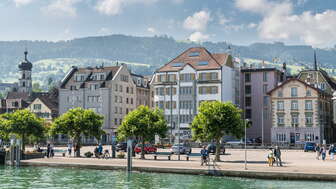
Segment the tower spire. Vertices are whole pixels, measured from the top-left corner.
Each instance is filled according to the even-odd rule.
[[[27,60],[27,58],[28,52],[26,47],[24,52],[25,58],[26,62]]]
[[[317,63],[316,52],[314,49],[314,70],[317,71],[318,70]]]

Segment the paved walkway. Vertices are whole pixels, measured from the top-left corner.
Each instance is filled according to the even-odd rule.
[[[266,157],[270,150],[247,150],[248,163],[247,166],[249,172],[290,173],[321,174],[334,175],[336,179],[336,160],[330,160],[328,155],[326,161],[316,160],[314,152],[306,152],[291,150],[282,150],[282,159],[284,163],[284,167],[269,167],[266,163]],[[158,160],[154,160],[153,155],[149,154],[146,155],[146,160],[141,160],[138,155],[133,161],[133,166],[145,168],[145,167],[158,168],[191,169],[203,170],[244,171],[244,150],[231,149],[227,149],[227,155],[221,155],[221,160],[224,162],[217,162],[215,166],[200,166],[200,157],[190,157],[190,161],[186,161],[184,155],[181,155],[181,161],[177,161],[177,155],[173,155],[171,161],[167,161],[167,157],[158,156]],[[107,159],[85,158],[61,157],[59,153],[56,157],[48,159],[35,159],[22,161],[27,163],[56,164],[93,165],[115,167],[125,167],[127,164],[126,159]],[[84,153],[94,148],[92,147],[84,147],[80,152]],[[193,149],[193,152],[199,152],[201,149]],[[159,151],[168,151],[162,149]],[[211,158],[215,158],[212,155]]]

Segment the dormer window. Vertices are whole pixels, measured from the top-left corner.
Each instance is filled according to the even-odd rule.
[[[199,61],[197,65],[200,66],[207,66],[208,65],[208,61],[200,61],[200,63]]]
[[[192,52],[189,54],[189,57],[196,57],[200,55],[200,52],[196,51]]]
[[[183,65],[183,63],[174,63],[173,62],[172,67],[182,67]]]

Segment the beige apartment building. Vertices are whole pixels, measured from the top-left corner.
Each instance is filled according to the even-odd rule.
[[[333,135],[332,116],[332,106],[331,95],[297,78],[293,78],[286,81],[280,85],[268,92],[271,98],[272,120],[272,134],[271,138],[273,143],[288,145],[291,144],[301,144],[304,142],[311,142],[322,143],[324,139],[329,144],[332,140]]]

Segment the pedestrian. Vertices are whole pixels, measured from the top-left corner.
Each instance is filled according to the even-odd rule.
[[[207,148],[206,150],[206,146],[203,146],[203,148],[200,153],[201,153],[201,166],[203,166],[204,162],[207,166],[208,155],[209,155]]]
[[[334,160],[334,158],[335,148],[333,144],[331,144],[329,148],[329,150],[330,160]]]
[[[50,145],[50,156],[49,157],[53,158],[54,156],[54,145],[52,145],[54,144]]]
[[[280,146],[276,146],[274,150],[274,154],[276,161],[277,166],[280,166],[278,165],[282,166],[281,155],[281,151],[279,147]]]
[[[103,149],[101,142],[98,147],[98,152],[100,157],[102,155]]]
[[[322,160],[325,161],[326,156],[326,152],[327,150],[325,145],[324,145],[321,150]]]
[[[273,150],[274,149],[270,148],[270,152],[267,156],[267,160],[270,167],[273,166],[275,160]]]
[[[48,143],[47,146],[47,158],[51,157],[50,156],[51,146],[50,148],[50,143]]]
[[[69,158],[71,156],[72,148],[72,144],[70,143],[69,142],[67,147],[68,153]]]
[[[316,154],[316,158],[318,161],[321,155],[321,149],[320,144],[317,144],[315,150]]]

